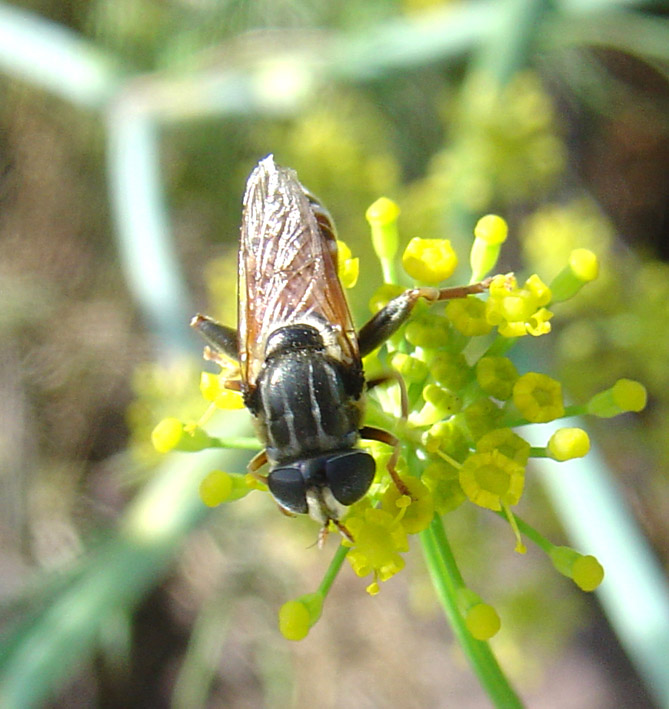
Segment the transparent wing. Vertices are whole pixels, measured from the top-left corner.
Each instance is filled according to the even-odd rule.
[[[295,171],[277,166],[271,155],[259,162],[249,178],[245,192],[239,258],[239,311],[238,320],[241,376],[247,387],[253,387],[263,362],[266,338],[280,326],[298,323],[319,323],[332,333],[342,362],[351,363],[359,360],[357,340],[350,313],[337,273],[336,239],[329,215],[318,203],[312,200],[299,182]]]

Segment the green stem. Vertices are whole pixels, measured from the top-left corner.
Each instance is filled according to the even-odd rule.
[[[514,517],[518,528],[521,533],[540,548],[547,554],[556,546],[535,529],[520,518],[514,513]],[[506,520],[506,514],[502,511],[495,511],[496,514],[503,519]]]
[[[498,335],[485,352],[483,356],[504,356],[513,346],[518,338],[512,337],[506,337]]]
[[[514,406],[510,411],[506,412],[507,415],[502,418],[498,423],[498,427],[515,428],[532,425],[534,424],[521,416],[512,416],[517,412]],[[586,415],[587,413],[586,407],[582,405],[569,405],[564,408],[564,414],[557,419],[552,422],[554,422],[578,416]]]
[[[587,407],[586,405],[576,404],[565,406],[565,412],[562,418],[568,418],[578,416],[583,416],[588,414]]]
[[[318,593],[322,595],[324,599],[327,595],[333,583],[339,572],[349,550],[349,548],[342,545],[340,545],[337,550],[330,563],[330,564],[318,589]]]
[[[255,437],[236,436],[236,437],[213,438],[216,442],[216,447],[234,449],[255,450],[259,450],[262,446],[257,438]]]
[[[464,582],[457,566],[445,533],[441,518],[436,514],[430,526],[420,534],[424,556],[440,601],[453,630],[472,667],[495,707],[507,709],[521,708],[522,704],[497,662],[487,642],[477,640],[471,635],[459,610],[457,600],[458,590],[464,586]]]
[[[382,271],[383,282],[389,284],[396,284],[398,281],[398,271],[394,256],[391,258],[379,257]]]

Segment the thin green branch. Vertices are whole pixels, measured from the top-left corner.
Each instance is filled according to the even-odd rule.
[[[520,532],[540,548],[547,554],[556,546],[530,525],[522,519],[514,512],[514,518]],[[508,521],[504,511],[494,511],[498,516],[506,521]]]
[[[446,536],[441,518],[435,515],[430,527],[420,534],[424,556],[440,601],[456,637],[476,674],[495,707],[510,709],[522,707],[522,703],[502,671],[487,642],[477,640],[471,635],[459,610],[457,601],[458,590],[464,587],[464,582],[456,563]]]
[[[216,447],[232,449],[251,450],[258,450],[263,447],[256,437],[235,436],[237,437],[226,437],[211,439],[216,441]]]
[[[118,533],[95,550],[63,587],[58,589],[43,607],[18,622],[6,632],[0,652],[0,705],[5,709],[24,709],[41,706],[66,678],[82,657],[90,657],[102,625],[116,613],[128,613],[167,570],[182,541],[209,513],[198,494],[199,482],[206,471],[222,463],[220,451],[205,452],[196,455],[174,454],[166,457],[154,476],[133,501],[121,520]]]
[[[28,82],[34,86],[42,87],[76,105],[99,109],[105,105],[118,88],[122,77],[116,57],[103,51],[87,39],[64,27],[37,15],[6,4],[0,4],[0,70]]]
[[[550,49],[559,49],[572,46],[582,46],[614,48],[636,56],[663,62],[669,61],[669,20],[658,16],[622,11],[610,10],[584,16],[580,14],[558,14],[543,26],[540,36],[543,45]]]
[[[338,574],[345,559],[348,554],[349,548],[340,545],[334,555],[320,585],[319,584],[318,592],[325,598]]]

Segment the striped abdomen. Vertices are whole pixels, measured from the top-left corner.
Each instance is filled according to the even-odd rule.
[[[259,377],[250,407],[257,418],[260,434],[266,441],[268,458],[272,464],[306,458],[321,453],[352,448],[358,441],[362,407],[361,398],[364,382],[361,367],[346,367],[320,349],[292,347],[275,353],[267,360]]]

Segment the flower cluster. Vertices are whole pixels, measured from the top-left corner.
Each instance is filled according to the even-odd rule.
[[[517,552],[526,550],[521,538],[526,535],[547,552],[555,567],[586,591],[596,588],[604,574],[596,560],[565,547],[556,547],[515,516],[512,509],[522,498],[528,462],[532,457],[548,457],[561,462],[586,455],[590,446],[586,431],[573,427],[558,429],[542,447],[531,447],[522,436],[522,426],[551,422],[564,417],[585,414],[606,417],[627,411],[639,411],[645,404],[645,389],[638,383],[623,379],[582,406],[565,406],[561,384],[543,372],[519,372],[507,352],[517,338],[529,335],[536,337],[550,333],[551,304],[570,298],[597,275],[597,259],[591,251],[576,249],[563,269],[548,286],[535,274],[520,283],[512,273],[487,279],[488,292],[449,301],[445,308],[420,303],[409,322],[378,351],[364,359],[367,372],[393,368],[404,381],[410,414],[402,416],[400,386],[378,387],[370,392],[369,413],[375,424],[391,429],[401,441],[401,456],[391,463],[404,484],[401,490],[387,470],[393,450],[379,442],[361,442],[376,459],[377,475],[367,496],[352,506],[343,524],[350,535],[338,550],[338,565],[346,557],[357,576],[372,576],[366,591],[376,595],[384,582],[403,569],[411,535],[432,535],[436,519],[468,500],[476,506],[504,515],[514,532]],[[386,282],[372,298],[371,309],[377,310],[404,289],[397,282],[395,259],[398,251],[397,204],[382,198],[367,211],[374,247],[381,261]],[[401,257],[402,266],[417,286],[433,285],[452,275],[459,261],[449,241],[413,238]],[[503,219],[490,214],[478,222],[470,255],[471,283],[480,282],[492,271],[508,231]],[[167,418],[154,430],[153,441],[157,450],[193,450],[225,444],[203,432],[204,421],[188,424]],[[317,592],[286,603],[280,613],[280,627],[286,638],[301,639],[318,619],[330,581]],[[500,624],[496,612],[459,580],[457,604],[470,632],[479,640],[493,636]],[[238,498],[259,484],[244,476],[214,470],[201,484],[203,502],[211,506]],[[213,408],[241,407],[240,395],[225,389],[226,371],[219,375],[203,375],[200,391]],[[339,243],[339,275],[348,287],[357,280],[358,264],[344,244]]]

